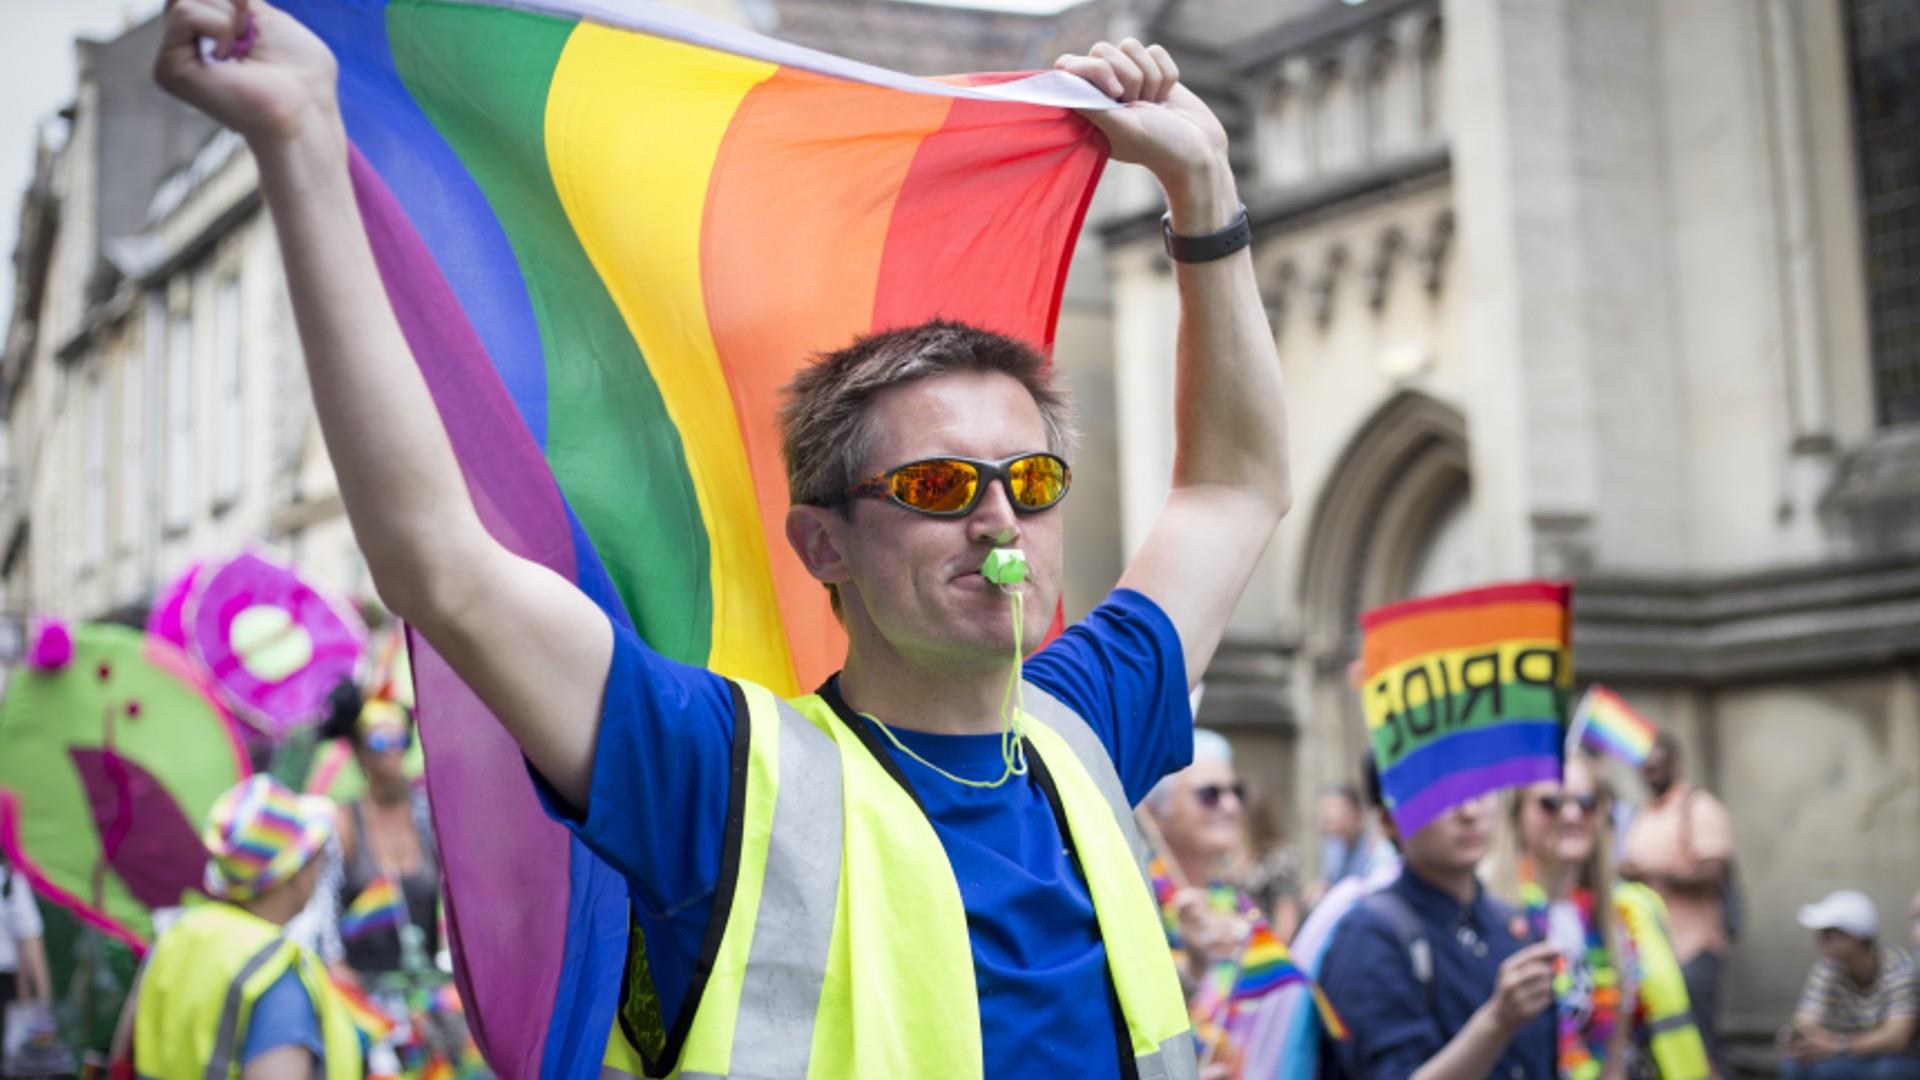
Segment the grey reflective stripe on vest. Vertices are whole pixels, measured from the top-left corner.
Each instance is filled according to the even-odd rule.
[[[1049,693],[1029,681],[1022,684],[1024,712],[1041,722],[1067,743],[1112,809],[1121,831],[1133,853],[1143,881],[1151,885],[1148,875],[1149,853],[1133,815],[1133,810],[1105,746],[1084,719]]]
[[[790,706],[778,701],[778,785],[763,883],[743,980],[730,1058],[730,1075],[737,1077],[805,1077],[835,919],[842,859],[844,809],[839,749],[835,741]]]
[[[207,1080],[227,1080],[234,1065],[239,1046],[239,1018],[245,985],[285,944],[285,939],[276,937],[247,961],[230,983],[211,1056],[204,1074]]]
[[[1658,1020],[1647,1025],[1645,1029],[1650,1036],[1655,1036],[1692,1027],[1696,1024],[1690,1013],[1681,1013]]]
[[[1156,1052],[1135,1057],[1139,1080],[1198,1080],[1198,1065],[1190,1034],[1183,1032],[1164,1041]]]

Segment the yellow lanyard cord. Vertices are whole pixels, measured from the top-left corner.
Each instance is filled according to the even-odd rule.
[[[1026,775],[1028,767],[1024,751],[1023,674],[1023,652],[1024,606],[1022,590],[1007,588],[1012,604],[1014,643],[1014,659],[1001,710],[1001,752],[1006,771],[993,781],[974,780],[956,775],[929,761],[905,745],[884,722],[873,716],[867,716],[887,739],[900,751],[924,767],[957,784],[978,789],[991,789],[1000,787],[1013,777]]]

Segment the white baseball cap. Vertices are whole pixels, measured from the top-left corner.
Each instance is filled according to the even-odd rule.
[[[1849,889],[1836,891],[1818,902],[1800,908],[1797,921],[1804,927],[1814,930],[1839,930],[1861,940],[1872,940],[1878,937],[1879,926],[1877,910],[1872,900],[1860,891]]]

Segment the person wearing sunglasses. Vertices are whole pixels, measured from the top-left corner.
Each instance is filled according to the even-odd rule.
[[[1711,1074],[1702,1038],[1693,1023],[1685,982],[1668,933],[1665,904],[1649,887],[1618,878],[1613,861],[1610,800],[1600,785],[1591,757],[1576,751],[1566,762],[1562,783],[1542,782],[1506,794],[1504,822],[1490,862],[1490,878],[1496,890],[1524,916],[1529,938],[1554,944],[1558,1073],[1563,1080],[1655,1075],[1666,1080],[1702,1080]]]
[[[1037,654],[1061,603],[1073,439],[1067,399],[1034,345],[950,321],[888,329],[824,356],[794,381],[779,420],[791,505],[782,524],[800,567],[830,590],[848,640],[840,674],[792,700],[657,654],[569,581],[500,544],[485,527],[387,297],[354,200],[333,56],[303,25],[261,0],[178,0],[167,7],[156,80],[246,138],[279,239],[319,419],[349,518],[380,596],[469,686],[525,752],[548,811],[624,879],[634,927],[602,1075],[1074,1076],[1195,1075],[1184,1003],[1135,854],[1130,805],[1191,756],[1190,687],[1205,671],[1258,560],[1291,499],[1280,365],[1249,255],[1252,227],[1233,177],[1225,130],[1162,48],[1127,39],[1056,61],[1120,105],[1086,113],[1117,161],[1147,168],[1168,196],[1163,231],[1178,290],[1176,444],[1169,496],[1108,601]],[[996,548],[1025,552],[1018,601],[984,572]],[[1019,282],[955,282],[954,312],[978,289],[1023,289]],[[638,589],[657,568],[626,566]]]
[[[1196,728],[1192,764],[1156,783],[1141,806],[1150,821],[1149,835],[1157,852],[1150,865],[1169,945],[1181,969],[1182,983],[1202,1054],[1224,1077],[1239,1074],[1257,1011],[1231,999],[1244,945],[1257,925],[1272,931],[1257,903],[1230,879],[1230,861],[1245,851],[1248,791],[1235,772],[1231,744],[1217,732]]]
[[[435,977],[430,962],[438,946],[440,872],[424,784],[415,781],[406,764],[417,733],[412,711],[397,702],[376,697],[366,699],[348,682],[334,695],[332,716],[320,734],[346,740],[366,787],[363,793],[338,805],[335,851],[325,874],[336,917],[323,929],[319,951],[341,976],[370,990],[398,997],[413,981]]]

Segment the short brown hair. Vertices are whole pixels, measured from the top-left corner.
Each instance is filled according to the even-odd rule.
[[[855,475],[873,443],[874,433],[868,425],[868,406],[877,395],[890,388],[949,373],[999,372],[1017,379],[1031,394],[1045,425],[1049,451],[1068,458],[1077,438],[1069,394],[1054,382],[1046,360],[1030,346],[1014,338],[954,321],[934,320],[914,326],[863,336],[840,350],[821,355],[788,384],[779,417],[791,501],[795,504],[827,504],[863,478]]]

